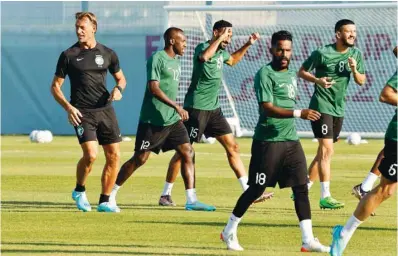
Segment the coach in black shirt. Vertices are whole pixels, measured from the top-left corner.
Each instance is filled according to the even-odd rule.
[[[84,211],[91,211],[91,207],[87,199],[85,188],[86,179],[91,170],[97,155],[97,141],[103,147],[106,158],[106,162],[102,176],[102,191],[97,210],[104,212],[117,212],[121,210],[114,204],[109,202],[109,197],[116,178],[119,167],[120,150],[119,145],[121,136],[114,110],[112,106],[112,101],[121,99],[123,91],[126,85],[126,81],[122,71],[119,66],[119,61],[115,51],[97,42],[95,36],[97,29],[97,21],[95,15],[89,12],[78,12],[76,16],[76,21],[75,25],[78,42],[60,54],[51,88],[51,92],[58,103],[67,111],[69,123],[73,125],[84,155],[77,164],[77,178],[76,187],[71,196],[76,202],[78,209]],[[71,86],[71,98],[69,103],[65,98],[61,90],[64,80],[68,74]],[[107,69],[115,79],[116,85],[110,94],[106,87],[106,79]]]

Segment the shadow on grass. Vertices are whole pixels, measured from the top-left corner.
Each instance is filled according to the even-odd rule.
[[[4,246],[11,245],[15,246],[16,245],[24,246],[28,245],[33,246],[49,246],[78,247],[94,247],[99,248],[103,247],[116,248],[124,248],[134,250],[134,248],[146,248],[150,249],[157,248],[167,250],[167,248],[183,249],[210,250],[219,250],[226,251],[219,247],[203,246],[178,246],[166,245],[163,247],[157,247],[153,245],[127,244],[122,245],[118,244],[89,244],[67,243],[45,242],[4,242],[3,240],[2,245]],[[167,254],[180,255],[215,255],[217,254],[195,253],[173,253],[169,250],[166,252],[161,253],[155,252],[150,252],[118,251],[105,251],[75,250],[62,249],[58,250],[50,249],[37,249],[2,249],[1,252],[26,253],[44,253],[48,252],[67,253],[98,254],[118,254],[141,255],[163,255]]]
[[[227,222],[205,222],[201,221],[195,222],[186,222],[164,221],[155,221],[157,220],[149,221],[145,221],[137,220],[135,221],[127,221],[127,223],[133,223],[156,224],[169,224],[174,225],[197,226],[216,226],[221,228],[225,226]],[[259,222],[252,223],[244,222],[239,224],[239,226],[256,227],[263,227],[286,228],[297,228],[300,226],[297,224],[285,224],[281,223],[276,224],[272,223],[257,223]],[[396,228],[373,227],[359,227],[358,229],[362,230],[379,231],[392,231],[397,232]],[[331,228],[334,226],[326,225],[313,225],[314,228]]]
[[[76,254],[80,254],[87,255],[94,254],[115,255],[166,255],[164,254],[171,255],[198,255],[213,256],[217,254],[192,253],[183,254],[179,253],[174,254],[170,254],[170,252],[163,253],[149,252],[141,252],[119,251],[90,251],[92,252],[87,251],[65,250],[40,249],[2,249],[1,252],[4,253],[16,253],[20,254],[45,253],[55,253]]]

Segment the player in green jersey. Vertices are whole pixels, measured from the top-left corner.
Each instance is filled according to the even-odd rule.
[[[216,209],[212,206],[207,205],[198,201],[195,193],[194,184],[195,171],[193,158],[194,152],[186,129],[182,121],[188,120],[188,112],[181,107],[175,102],[177,95],[181,70],[180,61],[176,55],[183,56],[186,46],[186,38],[182,30],[171,26],[164,34],[165,48],[153,54],[149,59],[147,63],[147,86],[142,105],[137,133],[136,137],[134,154],[128,161],[124,163],[120,170],[114,187],[111,194],[111,202],[116,205],[116,195],[118,190],[124,183],[140,166],[144,165],[150,155],[151,151],[157,154],[161,151],[175,150],[181,157],[181,171],[185,186],[186,191],[187,203],[191,208],[191,210],[201,210],[212,211]]]
[[[331,159],[334,152],[334,148],[333,143],[337,141],[342,127],[345,108],[345,101],[347,90],[351,74],[358,85],[364,85],[366,78],[362,54],[359,49],[354,46],[356,38],[356,27],[353,21],[344,19],[337,22],[335,26],[335,31],[336,43],[330,44],[322,47],[312,52],[311,56],[303,63],[299,71],[299,76],[307,81],[315,83],[315,90],[310,102],[309,108],[319,111],[322,114],[320,119],[311,123],[313,132],[319,143],[317,153],[309,168],[309,189],[319,176],[321,184],[321,198],[319,204],[321,209],[338,209],[344,207],[344,203],[339,202],[331,196],[330,189],[330,169]],[[310,72],[315,70],[315,76]]]
[[[378,155],[377,158],[370,171],[363,181],[363,182],[353,187],[352,192],[352,194],[360,200],[361,199],[371,190],[372,190],[374,184],[380,176],[381,174],[378,168],[382,159],[384,158],[384,149],[382,149]],[[398,47],[396,47],[392,50],[396,58],[397,57],[397,53]],[[375,216],[375,212],[370,215]]]
[[[379,205],[396,193],[397,175],[398,166],[397,161],[397,112],[396,112],[389,124],[385,136],[384,157],[381,162],[378,169],[380,170],[382,176],[381,177],[380,184],[370,191],[359,203],[353,214],[346,223],[345,226],[338,225],[333,228],[333,240],[330,254],[334,256],[341,256],[343,253],[349,241],[359,225],[366,220]],[[380,94],[380,101],[387,104],[397,107],[398,102],[397,87],[397,71],[391,78],[390,78]]]
[[[243,250],[238,241],[237,234],[237,227],[242,217],[254,201],[264,192],[266,187],[275,187],[278,182],[280,188],[291,187],[296,198],[294,202],[296,213],[298,217],[302,236],[301,252],[329,252],[330,248],[321,244],[313,235],[310,204],[308,196],[307,177],[307,167],[305,155],[298,137],[296,130],[294,117],[314,121],[319,119],[321,114],[317,111],[309,109],[299,110],[294,110],[297,88],[296,72],[289,69],[289,64],[292,53],[292,35],[287,31],[279,31],[272,35],[271,44],[272,62],[262,67],[256,74],[254,85],[259,107],[259,118],[253,138],[249,171],[249,188],[240,196],[227,224],[220,236],[230,250]]]
[[[231,41],[232,35],[232,24],[224,20],[216,21],[213,27],[213,35],[211,39],[198,45],[195,49],[193,60],[193,71],[190,86],[184,100],[184,108],[189,112],[189,119],[185,124],[190,137],[191,143],[199,141],[203,134],[207,137],[215,137],[225,149],[230,166],[241,184],[243,190],[247,189],[247,175],[239,154],[239,147],[235,140],[230,127],[222,112],[219,101],[219,96],[222,79],[223,64],[225,63],[230,66],[234,66],[240,61],[247,51],[260,37],[259,33],[254,33],[250,35],[247,42],[239,49],[230,55],[225,49]],[[181,159],[180,155],[176,153],[170,162],[163,192],[158,204],[166,206],[174,205],[171,199],[171,190],[177,175],[180,169]],[[272,197],[273,193],[266,193],[259,198],[258,202]]]

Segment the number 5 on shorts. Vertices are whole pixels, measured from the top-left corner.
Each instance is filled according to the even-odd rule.
[[[263,185],[265,184],[266,179],[266,175],[263,173],[256,173],[256,184]]]

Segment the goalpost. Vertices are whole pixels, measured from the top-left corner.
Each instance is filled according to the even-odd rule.
[[[182,71],[178,101],[182,102],[189,86],[193,67],[192,60],[195,47],[200,43],[210,39],[214,22],[221,19],[227,20],[233,24],[233,36],[232,41],[227,50],[231,53],[238,49],[245,43],[252,32],[259,32],[262,38],[252,46],[237,66],[231,68],[224,64],[222,86],[219,97],[223,112],[230,123],[236,136],[251,136],[258,120],[258,104],[255,97],[253,79],[255,74],[262,65],[271,61],[271,55],[269,51],[271,34],[279,30],[289,30],[293,35],[293,54],[290,65],[291,69],[298,70],[305,59],[318,47],[334,42],[334,26],[337,21],[344,18],[353,20],[357,26],[357,39],[356,46],[362,51],[366,68],[367,80],[366,84],[361,87],[356,85],[352,78],[348,88],[345,119],[341,136],[345,137],[352,132],[359,132],[363,138],[383,138],[386,129],[395,109],[385,104],[381,104],[378,99],[381,89],[396,70],[396,58],[391,52],[397,41],[397,3],[370,3],[291,5],[271,5],[264,3],[249,6],[219,5],[224,2],[215,2],[210,6],[177,6],[169,5],[164,7],[167,13],[165,27],[175,26],[183,29],[187,36],[188,44],[185,54],[181,59],[182,65]],[[307,108],[314,89],[314,85],[298,78],[298,108]],[[313,137],[309,121],[297,120],[297,129],[301,137]]]

